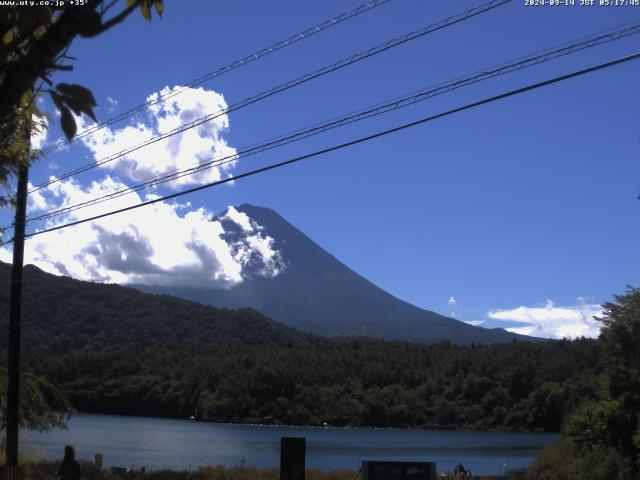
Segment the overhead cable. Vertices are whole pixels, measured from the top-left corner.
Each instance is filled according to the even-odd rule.
[[[529,85],[459,107],[434,115],[429,116],[363,137],[316,151],[280,162],[246,172],[238,175],[188,189],[162,197],[158,197],[144,202],[64,224],[31,233],[25,235],[26,238],[44,234],[85,223],[175,198],[223,184],[246,178],[328,153],[346,148],[392,134],[438,119],[533,90],[573,78],[581,76],[640,58],[640,52],[630,55]],[[14,241],[10,240],[0,244],[2,246]]]
[[[209,114],[179,126],[169,131],[111,155],[63,174],[53,179],[38,185],[30,190],[29,194],[60,181],[90,170],[120,158],[140,149],[201,125],[217,118],[245,107],[345,67],[436,31],[468,19],[496,8],[512,1],[510,0],[491,0],[491,1],[407,34],[393,39],[347,58],[282,84],[258,94],[247,98],[215,113]]]
[[[80,133],[70,140],[62,141],[41,150],[41,154],[45,155],[63,147],[77,140],[88,136],[106,127],[121,121],[145,110],[151,106],[180,94],[189,88],[193,88],[247,64],[312,36],[329,28],[391,1],[392,0],[372,0],[356,8],[343,12],[339,15],[291,36],[272,45],[242,58],[193,80],[177,91],[172,91],[158,96],[138,106],[91,127]]]
[[[442,83],[369,107],[268,140],[240,150],[235,153],[203,160],[185,169],[176,169],[146,178],[131,186],[115,188],[105,194],[83,202],[58,206],[26,218],[29,222],[45,220],[108,201],[214,168],[291,143],[302,140],[323,132],[403,108],[439,95],[498,76],[520,70],[606,43],[640,33],[640,21],[576,40],[571,42],[491,67]]]

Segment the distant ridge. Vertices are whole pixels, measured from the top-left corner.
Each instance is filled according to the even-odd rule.
[[[49,274],[32,265],[27,265],[24,270],[24,293],[23,298],[22,345],[25,350],[52,353],[62,353],[70,351],[110,351],[164,345],[198,346],[207,345],[253,345],[284,346],[312,344],[322,339],[280,324],[251,309],[230,310],[220,309],[173,297],[152,295],[118,285],[86,282]],[[3,326],[0,330],[0,350],[7,347],[7,319],[10,279],[10,265],[0,262],[0,320]]]
[[[423,342],[435,342],[447,340],[457,344],[508,342],[516,339],[530,341],[538,339],[512,333],[502,329],[487,329],[471,325],[415,306],[395,297],[356,273],[318,245],[273,210],[248,204],[243,204],[235,209],[245,214],[273,239],[273,247],[279,251],[286,267],[279,275],[269,278],[247,272],[247,278],[241,283],[229,289],[201,288],[187,288],[160,286],[135,286],[143,291],[151,293],[163,293],[207,304],[230,308],[251,307],[291,327],[325,336],[365,336],[390,340],[403,340]],[[224,213],[217,218],[231,235],[241,238],[244,233],[240,225],[234,225]]]

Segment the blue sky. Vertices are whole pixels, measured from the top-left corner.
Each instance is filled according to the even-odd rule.
[[[299,164],[183,198],[180,207],[167,207],[167,215],[190,215],[197,220],[245,202],[272,208],[354,270],[395,295],[419,306],[487,326],[505,326],[558,336],[558,332],[594,332],[593,324],[575,331],[565,325],[586,323],[599,304],[638,282],[640,223],[640,134],[638,85],[640,60],[514,97]],[[516,1],[230,114],[211,130],[209,149],[240,149],[256,142],[509,60],[640,19],[640,7],[560,6],[525,6],[523,1]],[[137,14],[102,37],[75,42],[69,54],[77,57],[74,71],[54,78],[91,87],[100,105],[96,112],[101,121],[145,101],[149,95],[187,82],[358,5],[364,0],[192,2],[166,2],[165,16],[148,24]],[[231,104],[383,42],[483,3],[478,1],[393,1],[203,85],[202,100]],[[241,160],[220,175],[227,176],[384,129],[531,83],[640,50],[640,34],[486,82],[261,155]],[[51,155],[31,169],[33,184],[96,159],[106,145],[79,145]],[[99,169],[74,179],[75,195],[90,195],[81,189],[110,175],[114,183],[129,181],[121,171]],[[84,249],[78,233],[78,245],[70,247],[68,237],[48,240],[48,266],[64,261],[63,248]],[[186,251],[164,266],[175,269],[189,256]],[[46,136],[49,143],[62,135],[54,124]],[[140,115],[130,126],[131,131],[150,120]],[[112,142],[126,122],[114,126]],[[174,251],[168,238],[160,250]],[[125,273],[102,280],[127,280]],[[148,216],[149,229],[161,226]],[[89,268],[74,276],[92,277]],[[201,235],[217,235],[203,227]],[[174,190],[156,189],[158,195]]]

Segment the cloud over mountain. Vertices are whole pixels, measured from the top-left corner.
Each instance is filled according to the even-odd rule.
[[[547,300],[546,305],[539,307],[530,307],[522,306],[512,309],[494,310],[487,313],[488,317],[496,320],[513,323],[522,324],[522,326],[515,326],[507,327],[506,330],[516,333],[554,339],[584,337],[597,338],[602,324],[593,317],[602,316],[602,306],[595,304],[588,304],[579,296],[577,305],[558,307],[551,300]]]
[[[197,286],[205,284],[225,288],[241,282],[248,276],[274,277],[284,269],[279,253],[273,247],[273,240],[255,223],[230,207],[224,217],[214,221],[212,213],[203,208],[193,209],[190,204],[159,202],[155,204],[91,222],[33,237],[27,240],[25,250],[25,262],[34,264],[47,272],[70,276],[78,279],[105,282],[166,285]],[[116,180],[108,177],[83,187],[70,180],[55,183],[34,195],[31,204],[32,212],[49,208],[54,205],[79,203],[125,186]],[[155,198],[152,194],[143,198],[136,193],[95,207],[91,213],[96,214]],[[68,213],[47,222],[46,227],[52,227],[82,218],[84,210]],[[10,248],[0,249],[0,259],[11,262]],[[240,238],[233,234],[236,228],[246,233]]]
[[[86,280],[127,284],[196,286],[207,285],[225,288],[239,283],[249,277],[272,277],[284,270],[285,265],[271,238],[254,221],[231,207],[219,218],[205,208],[194,209],[190,203],[159,203],[28,239],[26,243],[25,262],[32,263],[48,272]],[[67,206],[81,204],[127,188],[126,181],[140,181],[151,176],[191,167],[216,157],[233,157],[236,152],[224,138],[229,128],[228,115],[221,115],[203,124],[100,165],[90,183],[81,177],[58,181],[29,195],[29,214],[44,213]],[[89,150],[95,162],[206,116],[212,117],[227,108],[224,97],[215,91],[177,86],[165,88],[148,96],[146,100],[152,104],[130,124],[116,128],[108,126],[81,140]],[[172,189],[219,180],[233,167],[234,161],[225,165],[205,170],[141,192],[132,192],[42,221],[31,223],[30,228],[46,229],[158,198],[163,186]],[[0,260],[11,261],[10,248],[0,249]],[[47,132],[34,137],[34,144],[40,146]],[[77,117],[81,129],[89,127],[84,118]]]
[[[223,114],[196,127],[131,152],[113,161],[104,163],[100,168],[116,174],[128,180],[140,181],[152,176],[189,168],[223,157],[232,161],[220,166],[200,171],[174,180],[167,184],[170,188],[207,183],[219,180],[233,167],[236,150],[228,145],[225,135],[229,128],[228,116]],[[97,162],[105,158],[145,142],[156,136],[167,134],[177,128],[207,116],[213,117],[228,107],[222,94],[201,88],[189,88],[181,86],[175,86],[171,88],[167,86],[160,91],[147,96],[146,102],[153,102],[142,117],[137,119],[137,123],[118,128],[106,127],[82,139],[83,143],[91,152]],[[84,127],[88,126],[83,119],[78,122]]]

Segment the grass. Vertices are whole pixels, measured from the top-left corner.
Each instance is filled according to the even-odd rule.
[[[121,471],[115,472],[108,468],[97,468],[93,462],[85,461],[79,461],[82,472],[82,480],[228,480],[279,480],[279,468],[260,468],[252,466],[234,467],[226,467],[221,465],[202,467],[195,471],[161,470],[152,470],[144,472],[142,477],[140,470]],[[54,480],[61,460],[50,461],[36,456],[20,455],[19,479],[24,480]],[[362,475],[359,471],[345,469],[341,470],[323,471],[315,469],[308,469],[305,476],[305,480],[362,480]],[[524,475],[510,475],[509,477],[488,475],[489,476],[475,476],[474,480],[516,480],[524,478]],[[0,450],[0,478],[4,478],[4,467],[5,461],[4,452]],[[438,475],[438,480],[456,480],[452,473]]]
[[[279,469],[275,468],[267,469],[252,467],[227,467],[220,465],[203,467],[195,471],[155,470],[145,472],[143,478],[147,480],[279,480]],[[26,458],[20,464],[19,478],[23,480],[54,480],[60,461],[46,461]],[[107,468],[98,469],[92,462],[81,462],[82,480],[137,480],[141,478],[140,471],[128,471],[114,472]],[[358,472],[350,470],[336,470],[328,472],[317,470],[306,470],[306,480],[358,480],[362,477]],[[5,458],[0,458],[2,465]]]
[[[80,461],[83,480],[145,480],[279,480],[279,469],[275,468],[239,467],[226,467],[221,465],[202,467],[195,471],[160,470],[146,471],[142,478],[138,470],[114,472],[107,468],[98,469],[93,463]],[[19,478],[23,480],[54,480],[60,461],[49,461],[33,459],[26,459],[21,463]],[[361,480],[362,474],[353,470],[335,470],[326,472],[314,469],[306,470],[305,480]],[[487,476],[475,476],[474,480],[505,480],[505,477]],[[454,480],[453,474],[437,477],[443,480]],[[521,477],[509,476],[509,480],[514,480]],[[1,465],[5,459],[0,455]]]

